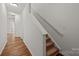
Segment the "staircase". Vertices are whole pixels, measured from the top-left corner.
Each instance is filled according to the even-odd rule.
[[[10,39],[10,37],[6,44],[6,46],[5,46],[3,51],[2,52],[1,56],[31,56],[31,54],[27,47],[24,43],[22,39],[20,38],[22,37],[15,37],[15,39]]]
[[[47,33],[46,35],[46,55],[49,56],[63,56],[60,52],[58,48],[56,47],[54,41],[53,43],[51,39],[48,35]]]

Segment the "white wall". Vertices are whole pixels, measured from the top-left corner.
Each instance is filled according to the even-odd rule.
[[[38,56],[42,56],[43,54],[43,37],[42,33],[39,29],[39,28],[32,22],[36,19],[30,15],[32,14],[29,14],[28,9],[28,5],[26,5],[25,9],[24,9],[22,14],[23,26],[24,32],[23,30],[24,34],[24,41],[28,47],[32,54],[33,55]]]
[[[4,47],[4,46],[6,43],[7,37],[6,39],[7,35],[7,15],[6,11],[5,4],[0,4],[0,53],[1,53]]]
[[[47,21],[53,26],[61,33],[64,35],[63,39],[61,40],[63,43],[62,45],[61,43],[62,47],[61,46],[62,50],[67,51],[65,50],[69,51],[73,49],[71,48],[79,49],[79,4],[32,4],[32,8],[33,8],[38,11],[38,12],[41,16],[45,18],[46,22]]]
[[[47,34],[47,32],[40,23],[34,16],[33,14],[30,15],[34,18],[33,22],[39,29],[42,33],[43,34]]]
[[[7,32],[10,33],[15,33],[15,28],[14,30],[15,24],[14,25],[15,20],[15,17],[13,13],[9,12],[8,11],[8,15],[7,26]]]
[[[15,30],[16,36],[19,36],[23,38],[23,22],[21,14],[16,14],[15,17]]]

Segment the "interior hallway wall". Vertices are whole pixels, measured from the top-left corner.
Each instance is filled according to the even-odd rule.
[[[15,30],[16,36],[19,36],[23,38],[23,22],[21,14],[16,14],[15,17]]]
[[[0,6],[0,53],[1,53],[6,43],[7,39],[7,11],[5,5],[6,4],[1,3]]]
[[[42,56],[43,54],[43,35],[39,28],[33,23],[33,20],[36,19],[32,17],[30,13],[29,15],[28,6],[29,5],[26,5],[22,13],[23,26],[24,32],[23,30],[24,36],[24,41],[26,45],[27,45],[30,50],[32,54],[33,55],[38,56]]]

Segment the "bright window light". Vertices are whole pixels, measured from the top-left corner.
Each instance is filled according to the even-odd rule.
[[[17,7],[17,4],[13,3],[10,3],[10,5]]]

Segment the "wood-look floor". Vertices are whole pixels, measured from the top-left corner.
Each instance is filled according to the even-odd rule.
[[[31,54],[27,47],[24,43],[22,39],[19,37],[15,37],[15,39],[10,39],[9,37],[9,40],[8,40],[4,49],[2,52],[1,56],[31,56]]]

